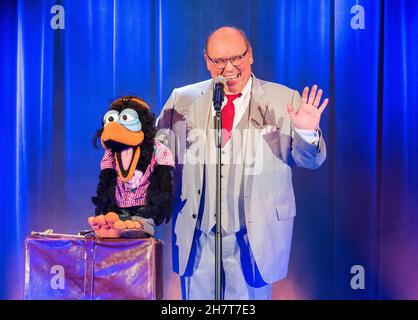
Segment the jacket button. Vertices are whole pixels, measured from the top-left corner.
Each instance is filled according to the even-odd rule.
[[[202,190],[198,189],[198,195],[200,195],[201,191]]]
[[[197,218],[197,215],[196,214],[192,214],[192,218],[195,219]]]

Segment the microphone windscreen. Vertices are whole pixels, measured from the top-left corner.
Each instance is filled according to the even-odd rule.
[[[215,84],[220,83],[224,84],[225,86],[226,80],[223,76],[220,75],[216,77],[214,81]]]

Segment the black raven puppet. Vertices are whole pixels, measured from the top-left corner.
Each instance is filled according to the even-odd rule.
[[[174,168],[173,158],[170,150],[155,138],[157,130],[155,126],[155,117],[146,103],[141,99],[135,96],[125,96],[112,102],[108,112],[104,115],[102,128],[97,131],[94,140],[94,145],[99,138],[106,151],[100,164],[101,170],[96,196],[92,197],[92,201],[96,208],[94,217],[89,217],[88,222],[94,230],[97,236],[111,238],[134,238],[152,236],[154,232],[154,226],[170,220],[172,213],[172,197],[173,181],[172,172]]]

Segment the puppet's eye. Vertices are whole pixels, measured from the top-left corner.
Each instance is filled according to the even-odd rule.
[[[126,114],[124,114],[120,116],[120,120],[123,121],[131,121],[135,119],[132,115]]]
[[[119,112],[118,112],[115,110],[109,110],[105,115],[103,119],[104,126],[105,126],[111,122],[119,122]]]
[[[129,108],[122,111],[119,116],[119,120],[121,125],[125,126],[128,130],[133,131],[140,131],[142,127],[138,114],[135,110]]]
[[[136,111],[132,109],[128,108],[122,111],[119,116],[119,120],[122,122],[131,122],[137,120],[138,120],[138,115]]]

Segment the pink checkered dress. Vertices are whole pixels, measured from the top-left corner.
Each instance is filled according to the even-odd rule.
[[[136,189],[132,190],[122,181],[118,174],[115,193],[117,205],[122,208],[144,205],[146,204],[146,191],[150,183],[149,178],[156,164],[172,166],[174,167],[174,162],[172,154],[168,148],[158,140],[155,140],[154,145],[154,151],[150,163],[147,168],[147,169],[140,179],[139,185]],[[101,161],[100,166],[101,170],[109,168],[112,168],[118,171],[114,155],[110,150],[106,149],[105,153]]]

